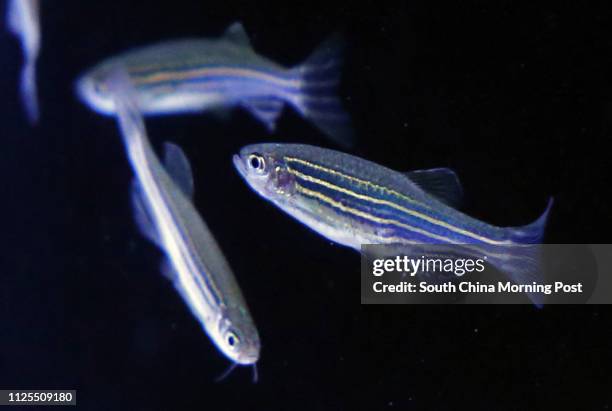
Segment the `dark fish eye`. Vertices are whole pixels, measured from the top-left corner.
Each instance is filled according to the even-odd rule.
[[[228,345],[232,348],[236,348],[239,342],[239,340],[238,336],[234,333],[230,331],[230,332],[227,333],[226,337],[226,341]]]
[[[99,83],[95,82],[97,83],[94,83],[94,88],[95,92],[100,93],[104,92],[105,90],[105,88],[103,84]]]
[[[248,161],[248,165],[254,170],[259,173],[263,173],[265,170],[265,162],[264,158],[260,154],[254,153],[249,156]]]

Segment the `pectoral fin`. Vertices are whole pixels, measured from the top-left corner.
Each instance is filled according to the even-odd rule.
[[[188,198],[193,198],[194,188],[194,184],[191,166],[189,161],[184,152],[180,147],[172,143],[166,142],[164,145],[164,164],[167,171],[170,176]]]
[[[155,224],[145,204],[141,187],[137,180],[133,179],[131,187],[131,198],[133,210],[133,215],[138,228],[145,237],[161,248],[162,246],[159,234]]]

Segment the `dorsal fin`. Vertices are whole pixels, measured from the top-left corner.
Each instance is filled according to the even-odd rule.
[[[191,167],[189,161],[181,148],[173,143],[166,142],[164,145],[164,164],[167,172],[172,179],[189,199],[193,198],[194,185]]]
[[[229,26],[224,33],[223,37],[237,44],[248,46],[251,46],[250,40],[241,22],[235,22]]]
[[[460,207],[463,201],[463,190],[460,182],[455,172],[447,168],[437,168],[433,169],[412,171],[404,173],[410,180],[426,192],[434,196],[441,201],[448,205],[456,208]]]

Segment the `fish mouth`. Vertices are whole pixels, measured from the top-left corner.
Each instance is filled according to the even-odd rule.
[[[73,90],[75,95],[83,102],[89,103],[88,102],[89,98],[88,93],[88,79],[84,76],[82,76],[77,79],[73,86]]]
[[[259,355],[258,353],[256,354],[248,354],[242,355],[237,359],[237,363],[241,364],[242,365],[251,365],[256,363],[259,359]]]
[[[232,159],[235,167],[241,176],[246,180],[247,178],[247,171],[244,163],[240,155],[234,154]]]

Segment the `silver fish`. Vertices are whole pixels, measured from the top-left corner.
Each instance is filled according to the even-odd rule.
[[[21,39],[24,58],[24,63],[21,73],[20,88],[20,92],[23,104],[30,123],[34,124],[38,122],[40,114],[37,94],[36,75],[36,64],[40,50],[41,36],[40,31],[39,8],[39,0],[10,0],[7,9],[7,24],[10,30]]]
[[[491,257],[489,262],[509,275],[516,282],[522,283],[537,279],[537,247],[527,245],[541,243],[548,214],[552,205],[552,198],[543,214],[531,224],[519,227],[498,227],[473,218],[454,208],[463,193],[455,172],[442,168],[401,173],[363,159],[336,151],[300,144],[258,144],[245,147],[233,159],[236,169],[254,191],[296,219],[330,240],[358,250],[365,244],[414,245],[432,244],[469,245],[461,249],[482,252]]]
[[[218,348],[236,364],[256,364],[260,353],[260,342],[258,333],[236,280],[222,252],[210,231],[192,204],[193,182],[190,164],[182,150],[174,144],[165,143],[165,167],[160,163],[148,139],[142,118],[133,99],[133,92],[125,72],[116,72],[109,85],[114,97],[120,127],[129,159],[135,174],[132,190],[132,198],[135,219],[144,235],[164,250],[167,258],[162,270],[171,281]]]
[[[339,36],[333,36],[323,44],[301,65],[288,69],[255,53],[243,26],[236,22],[228,28],[223,36],[215,39],[186,39],[169,41],[130,51],[104,61],[87,72],[77,80],[76,89],[81,99],[93,109],[103,114],[112,114],[115,110],[113,100],[107,85],[109,76],[118,65],[125,67],[134,85],[138,107],[144,115],[152,115],[195,112],[241,106],[247,109],[272,132],[285,104],[289,104],[321,130],[341,144],[349,145],[352,132],[348,116],[335,93],[340,77],[340,56],[343,44]]]

